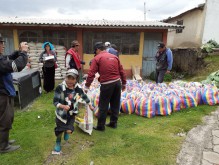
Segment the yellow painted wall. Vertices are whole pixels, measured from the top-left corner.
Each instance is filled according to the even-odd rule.
[[[13,34],[14,46],[15,50],[18,50],[19,46],[18,32],[17,29],[13,29]]]
[[[141,69],[142,67],[142,58],[143,54],[144,38],[144,32],[141,32],[140,36],[140,40],[139,53],[138,55],[120,55],[119,58],[122,64],[124,69],[127,70],[131,69],[132,64],[134,66],[140,66]],[[85,64],[84,69],[89,69],[89,64],[90,60],[94,57],[94,55],[88,54],[84,54],[83,56],[83,60],[86,62],[86,66]]]

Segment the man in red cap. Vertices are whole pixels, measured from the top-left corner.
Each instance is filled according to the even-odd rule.
[[[22,42],[20,45],[20,50],[16,51],[12,54],[8,56],[3,56],[5,46],[5,42],[1,36],[0,39],[0,153],[5,153],[10,152],[16,150],[21,147],[18,145],[16,146],[10,145],[16,141],[14,140],[9,140],[9,131],[12,127],[12,125],[14,118],[14,98],[16,94],[16,92],[13,85],[13,81],[11,73],[14,72],[18,72],[22,70],[26,65],[28,60],[27,52],[28,50],[28,46],[26,42]]]

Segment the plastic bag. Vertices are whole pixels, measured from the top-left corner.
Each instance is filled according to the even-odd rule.
[[[92,134],[93,128],[93,113],[90,109],[88,105],[86,105],[85,113],[84,114],[84,118],[81,118],[76,116],[75,121],[75,123],[77,123],[79,128],[83,129],[82,130],[90,135]]]

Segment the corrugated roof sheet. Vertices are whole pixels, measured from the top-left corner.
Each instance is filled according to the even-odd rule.
[[[167,18],[168,19],[164,19],[163,22],[167,22],[175,19],[179,17],[181,17],[185,15],[190,12],[192,12],[196,10],[203,10],[205,6],[205,3],[201,3],[203,4],[200,4],[196,7],[186,11],[176,16]]]
[[[83,27],[94,27],[105,28],[103,27],[114,28],[126,27],[129,28],[155,28],[168,29],[172,28],[173,29],[178,28],[182,28],[185,26],[160,22],[150,21],[118,21],[104,20],[106,19],[100,20],[82,20],[62,19],[57,19],[37,18],[28,18],[10,17],[0,17],[0,24],[4,24],[23,25],[39,25],[58,26],[64,26]]]

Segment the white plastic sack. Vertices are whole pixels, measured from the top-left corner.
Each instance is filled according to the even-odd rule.
[[[76,117],[75,121],[78,125],[78,127],[82,129],[82,130],[90,135],[91,135],[91,134],[93,130],[93,113],[90,109],[88,105],[86,105],[86,109],[85,114],[83,119],[78,117]]]

